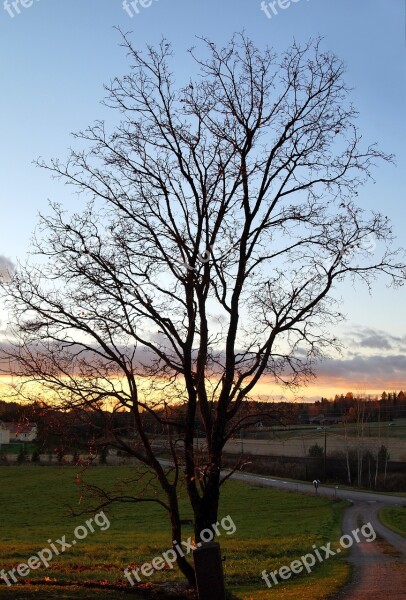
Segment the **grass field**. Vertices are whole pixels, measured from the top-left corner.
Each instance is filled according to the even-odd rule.
[[[333,503],[321,497],[308,496],[261,488],[237,482],[229,482],[223,491],[219,519],[230,515],[238,530],[230,537],[223,532],[219,540],[224,557],[227,586],[235,598],[263,600],[273,598],[317,600],[327,597],[349,578],[349,567],[345,561],[333,558],[322,564],[310,575],[296,575],[294,579],[269,590],[261,579],[262,569],[274,570],[311,551],[313,545],[338,540],[344,502]],[[124,584],[123,569],[130,565],[134,568],[152,560],[170,547],[171,541],[165,513],[158,505],[144,504],[119,504],[107,512],[111,525],[105,532],[95,526],[95,532],[52,560],[48,569],[42,568],[31,572],[27,577],[34,585],[16,586],[11,589],[0,585],[0,598],[15,598],[25,600],[32,598],[96,598],[100,600],[129,597],[121,592],[106,589],[96,590],[83,588],[84,583]],[[75,527],[84,524],[88,516],[69,518],[67,504],[78,505],[80,488],[75,482],[76,469],[71,467],[23,467],[1,467],[0,506],[1,510],[0,567],[8,571],[49,545],[48,540],[55,541],[65,534],[68,541],[72,540]],[[98,467],[89,472],[87,480],[110,487],[125,477],[137,478],[138,471],[129,467]],[[167,581],[182,581],[181,575],[175,570],[166,569],[144,579],[149,585]],[[192,516],[185,499],[181,498],[182,518],[186,519]],[[78,583],[81,587],[54,587],[56,583]],[[183,535],[185,540],[192,534],[191,526],[185,526]],[[48,584],[36,586],[36,582]]]
[[[315,424],[307,425],[295,425],[284,427],[276,426],[262,432],[248,432],[244,434],[244,439],[270,439],[289,440],[296,437],[299,438],[316,435],[320,436],[320,439],[324,438],[324,429],[327,430],[328,435],[333,435],[353,437],[358,437],[360,434],[360,426],[356,423],[349,423],[345,425],[342,423],[327,425],[326,427]],[[363,425],[362,435],[366,438],[371,437],[381,437],[383,445],[387,439],[399,438],[405,441],[406,437],[406,419],[399,418],[392,421],[372,422],[366,421]]]
[[[394,508],[386,507],[379,510],[379,517],[382,523],[387,527],[391,529],[397,533],[406,537],[406,508]]]
[[[344,452],[347,446],[354,448],[360,443],[371,450],[374,454],[382,445],[386,446],[392,461],[406,461],[406,427],[404,418],[392,423],[365,423],[361,434],[357,424],[339,424],[323,427],[315,425],[297,425],[289,427],[275,427],[255,432],[246,432],[243,438],[236,436],[228,442],[225,449],[228,454],[238,454],[242,452],[249,455],[302,457],[308,456],[310,447],[317,444],[323,449],[326,442],[327,453],[328,457],[337,452]],[[198,442],[204,444],[204,438]]]

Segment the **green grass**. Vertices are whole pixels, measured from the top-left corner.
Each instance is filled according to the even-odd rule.
[[[383,525],[391,529],[395,532],[405,537],[406,537],[406,508],[395,508],[385,507],[380,510],[378,514],[379,518]]]
[[[327,498],[291,493],[230,481],[223,490],[219,519],[230,514],[237,528],[235,534],[229,536],[221,529],[222,535],[219,539],[226,561],[224,565],[228,589],[241,599],[269,599],[283,593],[283,598],[317,600],[336,590],[348,580],[349,566],[341,559],[333,558],[322,564],[310,575],[300,575],[269,590],[261,579],[261,571],[278,569],[312,550],[312,544],[321,545],[328,541],[337,541],[340,536],[340,525],[345,502],[332,502]],[[52,587],[53,578],[64,583],[105,582],[119,585],[124,584],[123,569],[130,565],[134,569],[160,555],[171,546],[171,540],[165,512],[157,504],[118,504],[106,511],[112,526],[103,532],[95,525],[95,532],[52,560],[48,569],[42,568],[31,572],[30,577],[35,582],[49,578],[50,586],[41,586],[40,598],[94,598],[93,590]],[[47,539],[55,541],[65,534],[67,541],[72,541],[75,527],[83,524],[90,516],[68,517],[68,503],[79,509],[80,487],[74,482],[77,469],[70,467],[0,467],[1,478],[0,501],[2,526],[0,532],[0,568],[9,569],[27,561],[29,557],[48,545]],[[94,483],[109,487],[126,477],[139,480],[139,472],[133,467],[98,467],[88,472],[87,479]],[[182,575],[176,570],[165,569],[144,580],[149,584],[170,581],[182,581]],[[33,586],[13,588],[13,598],[29,599],[38,596]],[[98,600],[127,596],[107,589],[97,592]],[[183,519],[191,518],[191,511],[183,493],[180,498]],[[10,589],[0,585],[0,598],[10,598]],[[192,528],[186,525],[183,532],[183,540],[193,535]],[[142,485],[135,483],[132,492],[142,491]]]
[[[97,589],[97,591],[78,586],[60,587],[57,586],[31,585],[26,587],[18,586],[13,587],[11,592],[8,588],[3,589],[0,585],[0,599],[9,600],[13,597],[13,600],[72,600],[78,598],[81,600],[95,600],[95,596],[99,600],[124,600],[132,597],[122,592],[118,592]]]
[[[284,427],[279,426],[273,427],[268,430],[260,432],[248,432],[244,435],[244,439],[258,439],[287,440],[296,438],[320,436],[320,439],[324,439],[324,431],[320,425],[316,424],[309,424],[307,425],[296,425]],[[363,428],[363,437],[381,437],[384,445],[386,438],[393,438],[406,439],[406,419],[401,418],[390,421],[372,422],[365,422]],[[357,437],[359,434],[359,427],[357,423],[349,423],[345,425],[342,423],[327,425],[327,433],[339,436]]]

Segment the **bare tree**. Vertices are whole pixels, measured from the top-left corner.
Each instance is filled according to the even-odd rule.
[[[183,480],[194,515],[195,537],[217,520],[220,489],[226,478],[220,470],[226,440],[253,418],[244,407],[261,379],[295,387],[313,376],[315,363],[337,342],[330,333],[332,324],[343,318],[332,294],[346,276],[369,284],[380,273],[396,284],[404,283],[404,265],[397,251],[391,251],[392,234],[386,216],[362,210],[354,200],[377,160],[392,160],[373,145],[364,147],[355,123],[357,114],[349,101],[341,62],[315,39],[303,46],[294,43],[280,58],[269,49],[259,50],[244,34],[235,36],[224,49],[203,38],[203,59],[191,48],[190,53],[199,75],[178,89],[169,65],[173,54],[167,41],[141,54],[123,34],[123,43],[132,64],[128,75],[111,81],[105,104],[121,114],[120,123],[111,129],[101,121],[74,136],[81,149],[73,149],[66,163],[55,160],[41,165],[88,197],[85,211],[71,215],[60,205],[53,202],[51,216],[42,216],[35,240],[35,259],[17,269],[10,283],[4,283],[14,324],[14,348],[4,348],[14,374],[47,387],[62,407],[91,410],[110,407],[113,412],[130,411],[137,437],[130,441],[113,428],[109,442],[132,455],[154,472],[167,499],[158,502],[169,512],[173,540],[182,539],[177,489]],[[164,467],[143,422],[148,414],[167,431],[173,466]],[[199,465],[196,459],[194,440],[198,413],[208,442]],[[177,564],[193,585],[193,568],[180,556]],[[374,258],[366,241],[377,239],[382,255]],[[173,405],[184,403],[183,421],[173,420]],[[173,432],[181,426],[181,447]],[[107,495],[105,502],[121,499]]]

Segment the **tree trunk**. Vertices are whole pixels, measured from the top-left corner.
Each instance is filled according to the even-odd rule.
[[[385,460],[384,477],[384,483],[386,489],[387,468],[388,458],[388,453],[386,449],[385,456]]]
[[[220,494],[219,484],[220,482],[220,469],[214,465],[206,483],[206,486],[204,494],[200,501],[198,506],[195,511],[195,535],[196,541],[201,541],[201,532],[207,529],[213,531],[213,525],[216,525],[218,516],[218,510]]]
[[[369,452],[368,457],[368,485],[371,490],[372,485],[371,474],[371,455]]]
[[[379,469],[379,448],[377,454],[376,458],[376,462],[375,477],[375,490],[377,487],[377,480]]]
[[[187,560],[185,556],[181,556],[175,546],[181,546],[182,536],[182,531],[179,512],[179,508],[176,490],[175,488],[170,494],[168,494],[171,511],[170,515],[173,549],[177,557],[176,560],[178,567],[187,580],[190,586],[196,589],[196,581],[194,568],[191,565]]]
[[[346,453],[346,462],[347,466],[348,482],[351,487],[352,484],[351,475],[351,471],[349,457],[349,450],[347,446]]]

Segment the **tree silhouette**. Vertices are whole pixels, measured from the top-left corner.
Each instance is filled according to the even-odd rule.
[[[193,48],[189,52],[201,74],[182,87],[177,87],[170,66],[173,51],[165,40],[141,54],[125,34],[122,42],[132,64],[128,75],[112,80],[105,104],[121,114],[120,122],[111,129],[100,121],[74,136],[81,149],[73,149],[67,162],[39,163],[89,198],[84,212],[69,215],[65,207],[52,202],[50,215],[41,216],[32,259],[2,283],[12,315],[14,344],[3,346],[8,369],[24,381],[18,392],[28,395],[34,381],[46,387],[59,405],[87,416],[93,411],[105,416],[104,426],[98,426],[99,440],[132,455],[154,472],[165,497],[132,495],[130,482],[121,497],[99,490],[100,505],[119,500],[158,502],[170,515],[172,541],[183,539],[177,489],[184,482],[194,517],[195,536],[217,521],[220,489],[228,476],[221,473],[223,447],[234,433],[255,420],[247,402],[261,379],[295,387],[313,376],[316,363],[337,341],[330,333],[332,324],[343,317],[331,293],[346,277],[368,284],[381,273],[397,285],[404,282],[404,265],[398,252],[391,249],[392,236],[387,217],[359,208],[354,200],[377,160],[392,160],[374,145],[364,147],[355,123],[357,115],[349,100],[342,63],[316,39],[303,46],[295,43],[279,58],[271,49],[260,50],[242,33],[222,48],[203,38],[203,59]],[[153,436],[144,427],[146,415],[153,418],[166,436],[172,464],[163,465]],[[134,435],[130,437],[112,424],[111,415],[128,410]],[[195,572],[185,557],[178,557],[178,566],[193,585]],[[206,437],[206,445],[197,452],[193,441],[199,421]],[[372,237],[379,242],[380,256],[374,256],[363,241]],[[181,419],[175,417],[181,404]]]

